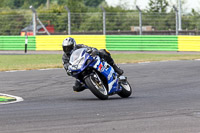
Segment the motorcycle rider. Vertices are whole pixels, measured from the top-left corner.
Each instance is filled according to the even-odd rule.
[[[120,75],[124,74],[123,73],[123,70],[118,67],[114,62],[114,61],[111,57],[110,53],[106,50],[104,49],[98,50],[95,48],[89,47],[85,45],[81,44],[76,44],[76,42],[73,38],[69,37],[65,39],[64,39],[62,44],[63,50],[64,52],[62,57],[63,65],[68,75],[70,75],[71,72],[70,71],[68,68],[69,64],[70,57],[73,51],[77,50],[75,49],[83,48],[87,48],[87,52],[91,54],[93,56],[98,55],[106,61],[107,61],[107,63],[111,65],[116,72]],[[77,92],[83,91],[85,88],[85,87],[81,82],[80,84],[79,80],[76,80],[75,83],[74,87],[73,85],[73,90]]]

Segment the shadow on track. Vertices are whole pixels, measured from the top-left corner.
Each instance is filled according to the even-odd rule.
[[[78,97],[80,98],[67,98],[64,100],[71,101],[110,101],[123,100],[129,100],[137,98],[135,97],[124,98],[118,97],[110,97],[106,100],[101,100],[97,98],[94,97],[90,98],[92,97],[88,98],[84,97],[86,98],[80,97],[82,98]]]

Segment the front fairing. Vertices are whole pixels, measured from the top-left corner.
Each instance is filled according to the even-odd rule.
[[[69,64],[70,62],[69,69],[71,72],[72,76],[77,78],[79,74],[83,71],[84,71],[85,68],[88,67],[88,66],[93,59],[86,51],[86,48],[82,48],[75,50],[72,54],[70,58]]]

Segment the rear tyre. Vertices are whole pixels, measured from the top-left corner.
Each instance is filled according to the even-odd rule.
[[[129,83],[127,82],[129,81],[124,81],[120,83],[121,88],[122,86],[122,91],[119,92],[118,95],[123,98],[125,98],[129,97],[132,93],[132,89]]]
[[[102,100],[104,100],[108,99],[108,92],[106,88],[103,83],[99,77],[97,73],[94,73],[92,74],[85,79],[85,83],[93,94],[98,98]]]

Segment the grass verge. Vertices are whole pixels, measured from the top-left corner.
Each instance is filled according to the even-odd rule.
[[[31,70],[36,69],[55,68],[62,68],[62,55],[56,54],[43,54],[39,55],[0,55],[0,71],[19,70]],[[112,54],[112,56],[116,63],[134,63],[150,61],[155,61],[174,60],[187,60],[200,59],[200,55],[191,55],[187,54],[183,55],[171,54]]]

